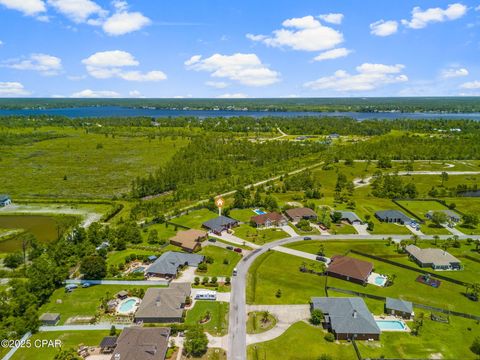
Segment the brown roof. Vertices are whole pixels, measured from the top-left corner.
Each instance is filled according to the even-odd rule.
[[[273,222],[277,222],[283,220],[283,215],[282,215],[277,212],[272,212],[264,214],[263,214],[251,217],[251,221],[257,224],[258,225],[263,225],[268,221]]]
[[[373,269],[373,264],[369,262],[346,256],[340,255],[336,255],[332,257],[332,261],[328,267],[328,272],[340,275],[345,276],[363,281],[366,281]]]
[[[117,359],[124,360],[164,360],[168,347],[168,341],[170,333],[170,329],[157,327],[153,328],[131,327],[127,327],[122,332],[117,340],[117,345],[112,355],[111,360]]]
[[[308,217],[317,217],[317,215],[312,209],[305,207],[301,208],[294,208],[286,210],[285,212],[290,218],[294,218],[301,217],[299,218]]]
[[[176,232],[178,233],[169,240],[174,244],[180,246],[186,249],[194,250],[198,245],[198,241],[203,238],[207,236],[207,234],[205,231],[193,229],[188,229],[190,230]]]

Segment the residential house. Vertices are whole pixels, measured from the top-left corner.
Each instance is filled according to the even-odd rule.
[[[204,259],[203,255],[194,254],[179,252],[168,251],[164,253],[149,266],[145,271],[146,277],[155,277],[176,278],[179,268],[186,266],[198,266]]]
[[[169,344],[170,328],[154,327],[149,328],[145,327],[125,327],[117,340],[116,346],[110,359],[111,360],[163,360],[165,359]]]
[[[345,211],[340,211],[341,215],[341,220],[344,221],[345,221],[352,225],[359,225],[363,224],[362,220],[353,212]]]
[[[60,314],[58,313],[43,313],[39,318],[40,321],[42,325],[53,326],[55,326],[60,320]]]
[[[385,305],[385,313],[391,315],[399,316],[405,319],[410,319],[414,315],[413,306],[412,302],[407,301],[400,299],[396,299],[387,297]]]
[[[459,223],[461,220],[461,216],[455,212],[451,210],[445,209],[446,210],[435,211],[431,210],[426,213],[425,216],[426,218],[431,220],[434,212],[440,212],[445,214],[449,222]]]
[[[11,204],[12,203],[11,198],[7,195],[0,195],[0,207],[3,207]]]
[[[385,210],[381,211],[376,211],[375,216],[379,221],[383,222],[392,223],[396,223],[404,225],[411,225],[416,222],[402,212],[397,210]]]
[[[274,226],[283,226],[288,224],[288,222],[285,217],[281,214],[277,212],[269,212],[271,213],[267,213],[259,215],[253,216],[250,220],[251,224],[259,228],[264,227],[266,228]]]
[[[227,231],[232,228],[238,226],[238,221],[222,215],[207,221],[202,224],[203,227],[216,234],[220,236],[223,231]]]
[[[426,267],[430,267],[436,270],[457,270],[461,269],[461,261],[449,253],[441,249],[435,248],[430,248],[422,249],[414,245],[410,244],[405,249],[411,259],[415,261],[422,268]]]
[[[183,250],[191,253],[197,251],[201,249],[201,242],[207,238],[207,232],[200,230],[192,229],[187,230],[176,232],[178,233],[169,240],[172,245],[180,246]]]
[[[312,209],[305,207],[301,207],[303,208],[294,208],[286,210],[285,213],[288,219],[293,222],[298,222],[303,219],[316,221],[317,217],[318,217],[316,213]]]
[[[191,294],[191,287],[190,283],[171,283],[168,288],[148,288],[135,314],[135,322],[152,323],[165,323],[182,322],[186,299]]]
[[[354,258],[346,256],[340,255],[336,255],[331,258],[331,262],[328,267],[326,272],[328,276],[330,276],[360,284],[366,284],[369,276],[373,270],[373,264],[369,262]]]
[[[349,340],[353,339],[360,340],[379,340],[381,331],[372,315],[366,305],[363,299],[356,297],[315,297],[311,299],[311,306],[312,310],[318,309],[324,313],[324,326],[335,335],[336,340]]]

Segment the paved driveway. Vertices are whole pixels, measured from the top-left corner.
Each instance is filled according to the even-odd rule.
[[[281,229],[285,232],[292,237],[297,236],[298,236],[298,235],[293,228],[289,225],[284,225],[286,226],[282,226]]]
[[[352,225],[357,232],[358,234],[365,235],[369,235],[369,232],[367,230],[368,225],[366,224],[354,224]]]

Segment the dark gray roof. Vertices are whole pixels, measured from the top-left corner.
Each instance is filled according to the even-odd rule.
[[[170,333],[170,329],[157,327],[148,328],[136,327],[127,327],[121,333],[117,341],[117,345],[111,358],[112,360],[116,359],[125,360],[164,360],[168,347],[168,341]]]
[[[190,295],[191,289],[190,283],[173,283],[167,288],[148,288],[135,315],[136,318],[143,319],[147,318],[158,319],[167,318],[165,319],[177,318],[181,319],[183,312],[183,304],[185,303],[186,297]]]
[[[402,212],[397,210],[384,210],[382,211],[378,211],[374,214],[378,217],[383,220],[384,219],[399,219],[403,221],[404,222],[409,222],[413,220]]]
[[[363,221],[353,212],[345,211],[341,211],[342,217],[342,219],[346,219],[350,222],[358,221],[361,222]]]
[[[222,215],[220,216],[215,218],[207,221],[202,224],[205,228],[216,231],[220,231],[224,229],[224,227],[231,226],[237,223],[238,223],[238,221]]]
[[[157,259],[146,269],[146,273],[161,274],[176,275],[178,267],[186,263],[190,266],[198,266],[204,259],[203,255],[194,254],[179,252],[168,251],[164,253]]]
[[[426,213],[427,217],[431,217],[432,216],[434,212],[439,212],[444,213],[447,217],[460,220],[461,218],[461,216],[453,211],[448,209],[443,210],[435,211],[431,210]]]
[[[103,338],[100,344],[100,348],[110,347],[114,347],[116,344],[117,340],[117,336],[107,336]]]
[[[363,299],[356,297],[346,298],[348,297],[341,297],[337,298],[333,297],[317,297],[311,299],[312,303],[314,309],[320,309],[324,314],[326,319],[330,321],[331,327],[334,332],[338,334],[380,334],[380,330],[372,315],[366,305]]]
[[[59,320],[60,316],[60,314],[58,313],[45,313],[41,315],[39,319],[42,321],[55,321]]]
[[[412,302],[407,301],[400,299],[388,298],[387,296],[386,301],[386,308],[407,313],[413,313],[413,306]]]

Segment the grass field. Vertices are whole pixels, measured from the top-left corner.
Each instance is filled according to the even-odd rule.
[[[277,240],[288,237],[290,236],[287,233],[280,229],[274,228],[261,229],[257,229],[251,226],[246,224],[242,224],[234,229],[234,235],[247,241],[260,245]]]
[[[36,340],[61,340],[61,349],[67,349],[72,348],[76,350],[80,345],[93,346],[98,346],[103,338],[104,337],[109,335],[109,331],[84,331],[50,332],[43,332],[35,334],[30,338],[33,345]],[[33,346],[30,348],[22,348],[18,350],[12,358],[14,360],[38,360],[53,359],[60,350],[59,348],[49,347],[36,348]]]
[[[264,312],[249,312],[247,320],[247,334],[256,334],[261,333],[267,331],[271,329],[276,325],[277,321],[273,315],[268,313],[267,319],[268,320],[264,321]]]
[[[228,303],[215,301],[198,300],[192,309],[187,311],[185,323],[191,325],[196,324],[200,324],[200,322],[206,315],[209,311],[211,317],[209,321],[203,324],[201,324],[207,332],[214,336],[222,336],[226,334],[228,329]]]
[[[248,224],[250,221],[251,217],[256,215],[256,213],[254,213],[252,209],[246,208],[248,209],[234,209],[230,211],[229,216],[230,217],[234,219]]]
[[[177,218],[172,219],[171,222],[180,225],[190,228],[194,228],[201,229],[203,223],[218,216],[219,215],[207,209],[203,208],[204,209],[194,210],[185,215],[183,215]]]
[[[206,246],[198,253],[203,255],[212,257],[214,261],[213,264],[207,264],[208,267],[206,272],[198,272],[198,270],[195,272],[200,276],[232,276],[233,269],[240,260],[242,256],[234,251],[228,250],[215,246]],[[228,264],[224,264],[224,259],[228,260]]]
[[[187,140],[179,137],[174,140],[166,138],[150,140],[145,136],[125,136],[107,137],[103,135],[91,133],[87,134],[84,129],[65,128],[44,128],[67,136],[25,145],[8,146],[0,148],[0,156],[4,168],[10,169],[9,176],[4,178],[1,191],[14,196],[31,197],[102,198],[106,198],[121,194],[129,191],[131,182],[134,178],[154,170],[160,165],[164,163],[181,147],[187,144]]]

